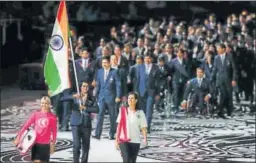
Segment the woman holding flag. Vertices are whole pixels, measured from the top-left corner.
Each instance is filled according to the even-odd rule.
[[[142,132],[144,140],[144,144],[147,145],[147,123],[145,115],[143,111],[144,110],[139,110],[138,105],[138,94],[134,92],[130,92],[128,96],[128,107],[122,106],[120,109],[119,114],[117,120],[118,125],[117,127],[116,144],[116,148],[121,150],[122,158],[123,158],[123,162],[136,162],[136,160],[140,147],[140,129]]]

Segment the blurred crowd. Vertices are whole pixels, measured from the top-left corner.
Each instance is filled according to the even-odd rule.
[[[135,91],[138,93],[140,101],[140,107],[145,112],[147,120],[149,133],[154,111],[158,112],[160,116],[166,116],[167,112],[174,116],[183,111],[194,113],[197,115],[204,116],[210,115],[209,109],[209,105],[213,107],[212,111],[218,116],[225,119],[232,118],[234,110],[240,109],[234,107],[233,94],[238,105],[242,98],[249,102],[250,112],[254,112],[256,75],[256,14],[245,11],[240,12],[242,13],[229,15],[224,22],[220,22],[215,14],[210,14],[204,19],[197,19],[190,23],[183,21],[178,21],[175,17],[165,18],[161,20],[150,18],[148,22],[141,28],[124,23],[119,26],[113,26],[109,31],[109,37],[104,37],[99,40],[99,45],[95,48],[91,45],[89,40],[84,36],[77,36],[75,32],[73,34],[73,47],[75,55],[75,67],[79,85],[84,81],[90,82],[90,93],[99,100],[108,96],[114,96],[111,103],[115,103],[114,109],[118,111],[119,106],[126,103],[128,92]],[[63,93],[52,98],[53,103],[59,117],[60,128],[63,130],[68,130],[68,120],[71,108],[71,103],[63,105],[59,100]],[[108,64],[118,74],[118,78],[110,79],[110,84],[105,87],[101,85],[101,78],[106,77],[101,72],[108,72]],[[70,56],[70,71],[72,75],[72,82],[73,86],[68,92],[69,95],[77,91],[71,54]],[[100,115],[104,118],[105,110],[110,113],[108,105],[100,106]],[[111,115],[111,118],[116,118],[116,115]]]

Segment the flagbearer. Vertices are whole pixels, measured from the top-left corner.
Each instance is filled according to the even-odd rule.
[[[82,146],[82,155],[81,162],[83,163],[88,162],[89,149],[90,145],[90,141],[92,126],[91,117],[91,113],[98,113],[99,110],[95,98],[89,94],[89,87],[90,83],[86,81],[85,81],[81,83],[81,87],[80,88],[81,92],[79,95],[79,93],[69,96],[64,97],[60,100],[65,101],[72,100],[74,104],[72,109],[71,120],[71,124],[73,140],[73,158],[75,163],[79,163],[80,158],[81,148]]]
[[[116,122],[118,123],[117,130],[117,134],[115,144],[116,144],[116,148],[121,150],[122,158],[123,158],[123,162],[136,162],[136,160],[140,147],[140,131],[142,131],[143,136],[144,140],[144,144],[147,145],[147,124],[146,117],[143,111],[139,108],[138,107],[138,94],[134,92],[130,92],[128,96],[128,108],[126,107],[121,107],[119,113],[118,117]]]

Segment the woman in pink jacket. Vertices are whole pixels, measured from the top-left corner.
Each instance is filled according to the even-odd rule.
[[[23,126],[19,132],[18,131],[17,137],[14,142],[15,146],[16,145],[18,144],[22,134],[25,131],[31,126],[35,126],[33,127],[36,133],[36,138],[35,143],[32,147],[31,156],[31,160],[38,163],[39,162],[49,162],[50,158],[50,154],[54,153],[56,140],[57,132],[57,118],[50,110],[50,98],[46,96],[43,96],[41,100],[41,109],[34,112],[32,114],[28,120]]]

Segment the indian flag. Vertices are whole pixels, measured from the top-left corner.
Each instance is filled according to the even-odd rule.
[[[68,36],[69,32],[68,19],[66,5],[65,1],[61,1],[59,5],[58,11],[53,30],[51,38],[49,42],[49,46],[47,55],[45,60],[44,69],[44,73],[45,81],[48,86],[49,91],[51,96],[52,96],[56,95],[60,93],[64,90],[71,87],[70,86],[69,72],[68,63]]]

